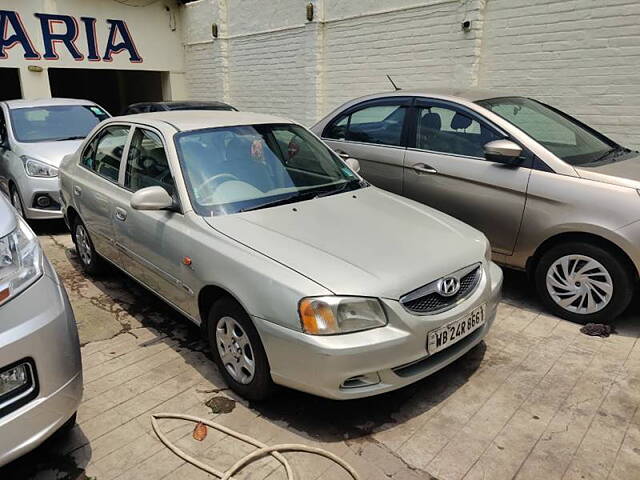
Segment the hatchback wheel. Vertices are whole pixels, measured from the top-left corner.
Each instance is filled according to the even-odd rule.
[[[76,248],[83,270],[87,273],[93,275],[100,273],[103,266],[102,259],[95,250],[92,242],[85,225],[81,220],[77,219],[74,224],[73,231],[73,238]]]
[[[209,313],[208,324],[208,338],[213,356],[228,385],[237,393],[250,400],[263,400],[267,398],[273,393],[274,387],[270,374],[270,367],[260,338],[248,315],[236,301],[230,298],[223,298],[216,302]]]
[[[570,242],[553,247],[542,255],[535,271],[536,286],[541,299],[550,310],[560,317],[580,323],[605,323],[615,318],[623,312],[629,304],[633,295],[633,276],[626,264],[618,255],[598,246],[581,242]]]
[[[21,217],[26,218],[25,213],[19,192],[15,186],[11,185],[10,190],[10,199],[13,206]]]

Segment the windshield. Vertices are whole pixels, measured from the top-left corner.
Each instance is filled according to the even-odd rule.
[[[196,212],[201,215],[222,215],[293,202],[362,187],[360,179],[318,139],[302,127],[289,124],[266,124],[260,125],[236,126],[186,132],[176,135],[176,145],[192,203]]]
[[[16,140],[20,142],[39,142],[84,139],[93,128],[101,121],[109,117],[103,109],[94,105],[66,105],[64,106],[44,106],[25,108],[19,108],[10,110],[12,128]]]
[[[516,126],[557,156],[568,163],[575,166],[598,162],[602,160],[620,148],[614,143],[594,133],[567,115],[558,112],[534,100],[520,97],[507,97],[478,101],[477,103],[495,113]]]

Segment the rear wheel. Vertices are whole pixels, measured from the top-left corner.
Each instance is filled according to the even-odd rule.
[[[11,203],[21,217],[26,218],[24,209],[20,194],[16,186],[12,184],[10,186],[10,197]]]
[[[101,273],[103,269],[103,260],[95,250],[91,239],[84,223],[77,217],[73,226],[73,238],[80,261],[84,272],[93,275]]]
[[[226,382],[235,392],[248,399],[260,401],[270,397],[275,387],[271,379],[269,363],[260,338],[248,315],[239,303],[231,298],[222,298],[216,302],[210,311],[207,326],[208,339],[213,356]]]
[[[634,286],[634,276],[627,264],[618,254],[599,246],[582,242],[567,242],[553,247],[543,254],[538,263],[535,272],[536,287],[541,299],[548,309],[560,317],[580,323],[606,323],[620,315],[626,308],[632,299]]]

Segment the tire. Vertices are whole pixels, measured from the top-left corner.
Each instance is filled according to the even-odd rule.
[[[584,242],[576,241],[556,245],[544,253],[538,261],[534,274],[536,288],[542,302],[549,310],[559,317],[582,324],[591,323],[607,323],[621,314],[629,304],[634,294],[635,277],[625,260],[617,253],[602,247]]]
[[[266,399],[274,393],[275,386],[271,378],[268,360],[258,333],[246,312],[234,299],[226,297],[217,301],[209,311],[207,326],[207,336],[214,359],[228,386],[234,391],[248,400],[261,401]]]
[[[77,412],[73,414],[71,418],[70,418],[57,430],[56,435],[58,435],[65,436],[69,434],[76,424],[77,416]]]
[[[96,251],[85,224],[77,217],[73,225],[72,236],[81,265],[84,272],[90,275],[96,275],[102,273],[104,269],[104,261]]]
[[[25,214],[24,208],[20,193],[15,185],[11,184],[9,189],[10,191],[10,199],[11,203],[21,217],[25,219],[27,218]]]

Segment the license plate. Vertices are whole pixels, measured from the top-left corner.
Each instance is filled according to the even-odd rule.
[[[485,304],[475,309],[466,316],[441,327],[428,333],[427,346],[427,350],[431,355],[442,350],[459,341],[480,327],[485,323]]]

